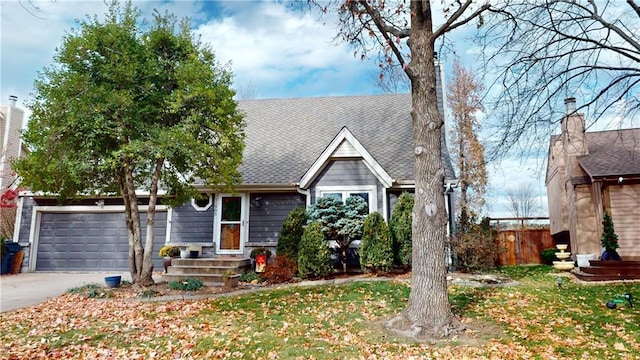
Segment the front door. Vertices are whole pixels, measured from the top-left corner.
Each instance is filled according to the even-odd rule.
[[[216,244],[216,251],[220,254],[243,254],[245,235],[245,198],[244,194],[232,195],[224,194],[216,197],[216,235],[217,239]]]

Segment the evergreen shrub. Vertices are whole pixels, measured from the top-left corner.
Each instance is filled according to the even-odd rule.
[[[331,274],[333,270],[330,255],[329,243],[325,239],[322,229],[322,225],[318,222],[313,222],[306,227],[300,242],[298,260],[298,270],[300,277],[304,278],[317,277],[322,277]]]
[[[380,213],[375,212],[368,215],[364,222],[363,229],[362,241],[360,249],[360,263],[362,268],[365,272],[382,273],[388,273],[393,267],[393,251],[389,228]]]
[[[285,219],[279,235],[275,254],[285,256],[292,260],[297,261],[298,255],[299,244],[302,237],[307,220],[306,210],[303,208],[296,208],[290,211]]]
[[[403,192],[399,197],[393,210],[389,224],[393,248],[394,260],[396,264],[406,267],[410,267],[412,262],[412,216],[414,201],[413,196],[407,192]]]

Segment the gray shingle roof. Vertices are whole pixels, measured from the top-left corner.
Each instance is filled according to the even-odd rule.
[[[634,129],[627,129],[586,133],[586,138],[589,155],[578,156],[578,161],[585,171],[592,177],[599,177],[629,175],[640,175],[640,128]]]
[[[410,94],[385,94],[383,95],[326,97],[258,100],[239,100],[239,109],[245,113],[246,129],[246,145],[240,169],[244,185],[271,184],[286,184],[297,183],[343,127],[347,128],[392,178],[400,180],[413,180],[413,167],[412,122],[410,114],[411,100]],[[443,153],[446,179],[451,180],[455,178],[448,151]]]

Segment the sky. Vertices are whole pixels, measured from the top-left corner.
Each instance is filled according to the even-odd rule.
[[[142,11],[143,17],[149,18],[153,9],[166,10],[180,17],[190,17],[194,31],[202,41],[211,45],[219,61],[230,66],[234,74],[234,88],[239,89],[253,89],[258,98],[282,98],[377,94],[383,92],[375,84],[375,78],[378,74],[376,62],[372,59],[361,60],[359,55],[354,56],[354,49],[344,44],[337,44],[334,39],[336,32],[335,19],[332,14],[319,18],[318,14],[294,10],[287,1],[269,2],[243,1],[224,2],[218,1],[181,1],[135,1],[134,5]],[[19,107],[25,108],[24,101],[28,99],[38,72],[51,64],[56,49],[66,32],[78,26],[75,20],[95,15],[102,17],[107,9],[102,1],[70,1],[2,0],[0,4],[0,103],[7,104],[9,95],[17,95]],[[498,163],[490,163],[488,169],[490,176],[483,215],[494,217],[509,217],[504,189],[519,183],[532,183],[540,204],[539,216],[547,216],[548,212],[544,175],[545,169],[544,158],[523,158],[515,155]],[[470,38],[474,31],[473,24],[466,28],[461,28],[449,36],[452,51],[442,56],[446,82],[452,75],[453,58],[458,57],[464,65],[473,71],[475,51]]]

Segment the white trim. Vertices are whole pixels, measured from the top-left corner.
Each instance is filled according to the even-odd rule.
[[[371,155],[347,128],[343,127],[340,131],[327,147],[302,177],[300,183],[300,188],[307,189],[328,163],[334,153],[340,146],[343,140],[349,142],[362,158],[363,162],[376,177],[381,184],[386,187],[391,187],[393,180],[385,170],[375,160]]]
[[[382,196],[383,206],[383,218],[387,224],[389,220],[387,215],[388,211],[388,197],[387,188],[383,188],[382,190],[383,192]]]
[[[370,194],[369,199],[369,213],[378,212],[377,197],[377,185],[352,185],[350,186],[316,186],[315,191],[315,197],[316,201],[320,198],[322,193],[332,192],[337,193],[342,193],[344,202],[349,195],[347,193],[362,192],[366,192]]]
[[[41,217],[43,213],[122,213],[125,209],[125,205],[107,205],[102,207],[96,206],[84,206],[33,206],[32,211],[32,218],[30,232],[29,242],[32,246],[29,258],[28,271],[31,272],[36,271],[37,255]],[[162,212],[167,211],[168,207],[164,205],[156,205],[156,212]],[[148,205],[139,205],[138,208],[140,212],[147,212],[148,208]]]
[[[204,195],[208,195],[208,204],[202,207],[197,204],[195,198],[191,198],[191,204],[193,208],[197,211],[203,212],[206,211],[212,206],[213,202],[213,197],[211,193],[207,193]]]
[[[170,207],[167,210],[167,222],[166,226],[165,243],[166,244],[170,243],[171,237],[172,219],[173,213],[173,209],[174,208]]]
[[[19,197],[17,206],[16,211],[16,220],[14,226],[13,241],[15,241],[19,242],[20,240],[19,238],[21,222],[24,198]]]
[[[226,193],[219,194],[216,194],[216,202],[214,214],[215,214],[214,223],[214,241],[216,254],[243,254],[246,240],[248,233],[248,220],[247,222],[248,213],[247,194],[243,193],[234,194]],[[240,241],[238,250],[227,250],[221,249],[220,238],[220,228],[222,221],[221,222],[222,211],[221,213],[222,199],[226,197],[241,197],[241,211],[239,224],[240,226]]]

